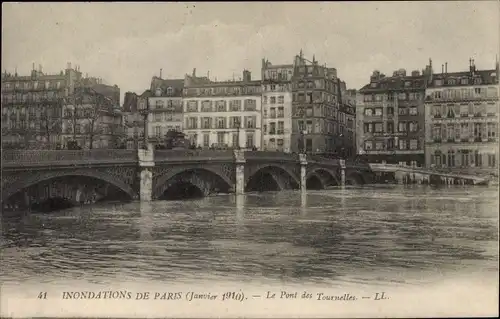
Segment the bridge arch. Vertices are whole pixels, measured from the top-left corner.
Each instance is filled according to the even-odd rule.
[[[66,177],[79,176],[88,177],[105,182],[118,188],[130,197],[130,199],[135,199],[139,196],[132,188],[132,187],[115,176],[105,172],[106,171],[88,170],[84,170],[80,169],[75,171],[51,171],[26,174],[11,185],[2,190],[2,202],[6,202],[10,197],[34,185],[54,179]]]
[[[318,179],[322,182],[323,186],[323,188],[325,188],[329,186],[337,186],[341,184],[338,177],[336,172],[330,169],[322,167],[317,167],[312,169],[308,170],[306,177],[306,184],[308,183],[309,179],[314,177]]]
[[[362,185],[366,183],[366,180],[364,176],[360,172],[354,171],[350,171],[346,172],[346,184],[349,185]]]
[[[275,191],[298,188],[300,184],[300,181],[296,175],[291,170],[284,166],[273,164],[266,164],[264,165],[260,165],[254,168],[250,173],[245,175],[245,190],[248,191]]]
[[[169,198],[168,196],[164,196],[166,191],[175,187],[197,193],[195,197],[202,197],[218,191],[229,192],[233,185],[228,176],[221,171],[208,167],[203,168],[178,168],[168,172],[160,177],[154,186],[153,197],[156,199],[164,198]]]

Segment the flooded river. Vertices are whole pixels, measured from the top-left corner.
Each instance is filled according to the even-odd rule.
[[[451,278],[464,274],[475,274],[481,277],[495,276],[498,271],[498,189],[476,187],[381,186],[313,191],[302,194],[298,191],[275,193],[248,194],[243,196],[223,195],[188,201],[160,201],[145,203],[104,204],[73,208],[52,213],[27,215],[21,218],[4,218],[2,224],[2,269],[0,281],[4,284],[73,281],[104,284],[119,281],[192,282],[207,281],[301,283],[313,283],[335,285],[357,284],[378,285],[382,284],[409,285]]]

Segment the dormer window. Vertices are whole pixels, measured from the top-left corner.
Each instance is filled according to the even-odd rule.
[[[481,82],[481,78],[475,78],[474,80],[474,84],[478,85],[481,84],[482,80]]]
[[[406,88],[407,87],[411,86],[411,82],[410,81],[406,81],[405,84]]]
[[[173,96],[173,88],[172,87],[168,87],[167,90],[167,95],[171,96],[172,94]]]
[[[462,86],[463,85],[467,85],[468,83],[468,79],[466,78],[462,78],[461,81]]]
[[[448,85],[455,85],[456,83],[455,79],[449,79],[447,82]]]
[[[155,92],[155,94],[157,97],[161,96],[162,91],[161,88],[157,88]]]
[[[375,82],[374,82],[369,85],[373,88],[376,88],[377,87],[377,83]]]
[[[435,79],[434,83],[436,86],[440,86],[444,83],[441,82],[444,82],[440,79],[436,80]]]

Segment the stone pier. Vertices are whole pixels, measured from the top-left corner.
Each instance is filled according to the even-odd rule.
[[[235,191],[236,195],[239,195],[244,194],[245,190],[245,167],[246,159],[245,161],[244,151],[240,150],[234,150],[234,155],[236,168],[235,177]]]
[[[306,185],[307,181],[306,176],[307,178],[307,158],[306,154],[299,154],[300,166],[300,184],[301,192],[305,192],[307,188]]]
[[[342,187],[346,185],[346,176],[345,172],[346,166],[344,158],[339,161],[340,166],[341,178],[341,185]]]
[[[141,201],[152,201],[153,178],[152,167],[156,166],[155,165],[154,158],[154,152],[151,146],[147,150],[141,149],[138,150],[138,155],[140,171],[140,190],[139,195]]]

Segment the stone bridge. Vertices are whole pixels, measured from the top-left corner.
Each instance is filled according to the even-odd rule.
[[[168,199],[192,195],[205,196],[214,193],[241,193],[255,191],[277,191],[291,189],[322,189],[336,185],[372,183],[373,174],[368,164],[358,164],[311,155],[256,151],[168,150],[118,150],[96,149],[73,151],[68,150],[52,151],[39,150],[35,151],[7,150],[2,151],[2,206],[12,208],[31,207],[56,199],[64,201],[68,205],[91,203],[101,200],[145,200]]]

